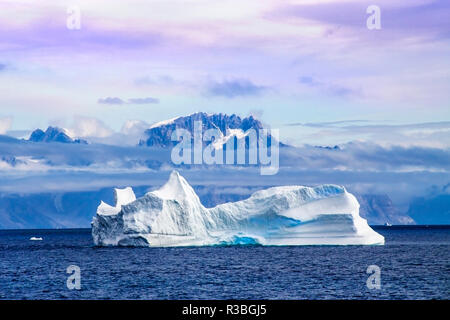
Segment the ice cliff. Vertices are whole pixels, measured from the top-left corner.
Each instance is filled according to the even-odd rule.
[[[115,189],[115,207],[101,202],[92,223],[92,233],[95,246],[194,246],[244,244],[277,245],[384,245],[384,237],[371,229],[366,220],[359,216],[359,204],[355,197],[346,191],[344,187],[333,185],[324,185],[312,188],[301,186],[289,186],[275,187],[256,192],[245,200],[219,205],[213,208],[205,208],[201,203],[196,193],[184,178],[177,172],[172,172],[167,183],[159,189],[148,193],[137,200],[131,188]]]

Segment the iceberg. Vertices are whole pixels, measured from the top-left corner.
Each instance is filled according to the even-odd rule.
[[[315,187],[295,186],[287,186],[275,187],[255,192],[247,199],[240,201],[218,205],[212,208],[205,208],[189,183],[177,172],[173,170],[168,181],[160,189],[146,193],[143,197],[137,198],[131,188],[115,189],[115,207],[101,202],[92,223],[92,236],[96,246],[149,246],[160,247],[183,246],[238,245],[250,244],[275,246],[294,245],[384,245],[384,237],[373,230],[359,214],[359,204],[356,198],[343,187],[335,185],[323,185]]]

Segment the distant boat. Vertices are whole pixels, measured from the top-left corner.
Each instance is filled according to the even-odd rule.
[[[41,241],[44,239],[41,237],[32,237],[28,240],[35,241]]]
[[[392,226],[392,224],[391,224],[387,222],[386,221],[385,226],[391,227],[389,226]]]

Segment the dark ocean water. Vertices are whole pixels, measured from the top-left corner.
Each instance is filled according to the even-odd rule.
[[[244,246],[236,247],[162,248],[98,248],[93,246],[89,230],[42,230],[0,231],[0,299],[450,299],[450,227],[379,227],[375,230],[386,237],[386,246],[314,246],[280,247]],[[81,290],[69,290],[66,285],[67,275],[66,270],[69,265],[78,265],[81,270]],[[369,264],[381,267],[381,289],[367,289],[366,282],[369,275],[366,271]],[[44,241],[29,241],[31,236],[42,237]]]

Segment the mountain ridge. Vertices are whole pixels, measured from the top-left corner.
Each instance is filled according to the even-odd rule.
[[[29,137],[28,141],[33,142],[44,142],[49,143],[53,142],[66,143],[87,144],[87,141],[80,139],[73,139],[68,135],[64,129],[57,127],[49,126],[44,133],[44,130],[38,129],[34,130]]]
[[[194,129],[194,123],[201,120],[202,126],[202,132],[211,129],[215,129],[219,130],[223,138],[224,143],[230,138],[241,139],[239,133],[243,134],[250,129],[254,129],[259,136],[260,130],[265,129],[261,121],[251,115],[247,117],[241,117],[235,114],[228,115],[223,113],[218,113],[210,114],[203,112],[198,112],[186,116],[182,116],[162,121],[152,125],[144,133],[146,137],[139,141],[139,146],[156,147],[172,147],[178,143],[178,141],[172,141],[172,133],[177,129],[186,129],[193,137]],[[279,146],[285,146],[281,142]],[[268,137],[271,137],[269,132]]]

